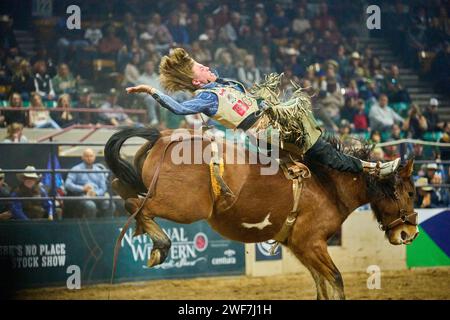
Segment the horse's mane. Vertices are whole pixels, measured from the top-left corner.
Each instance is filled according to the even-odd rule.
[[[361,145],[360,147],[350,146],[345,145],[341,139],[337,136],[326,131],[322,136],[323,139],[329,143],[334,148],[338,151],[347,155],[355,157],[365,161],[370,161],[370,155],[375,145],[370,144],[367,140],[352,138],[356,141],[360,141]]]
[[[369,174],[363,174],[366,182],[368,193],[370,199],[378,199],[386,197],[390,199],[396,199],[395,191],[397,183],[396,175],[393,175],[387,178],[381,180]],[[361,143],[361,147],[346,146],[339,137],[333,134],[325,133],[322,137],[338,151],[365,161],[370,161],[371,159],[370,154],[374,147],[374,145],[363,139],[354,139]]]

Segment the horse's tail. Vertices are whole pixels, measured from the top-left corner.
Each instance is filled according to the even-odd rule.
[[[120,150],[124,142],[131,137],[138,137],[146,139],[150,142],[150,149],[160,137],[160,133],[157,129],[151,128],[135,128],[127,127],[113,134],[106,143],[104,150],[105,161],[109,168],[118,179],[127,184],[136,188],[140,192],[146,192],[147,189],[143,182],[141,177],[135,167],[125,160],[120,157]]]

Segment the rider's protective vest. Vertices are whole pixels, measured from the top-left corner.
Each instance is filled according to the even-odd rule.
[[[249,96],[242,84],[236,81],[226,80],[240,87],[245,92],[242,92],[232,86],[217,86],[213,88],[196,90],[195,93],[206,92],[210,92],[216,95],[218,99],[218,109],[216,113],[212,118],[227,128],[235,129],[251,114],[259,110],[256,99]]]

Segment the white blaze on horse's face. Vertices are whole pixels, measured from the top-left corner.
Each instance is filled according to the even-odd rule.
[[[273,224],[269,221],[270,211],[267,216],[261,222],[257,223],[242,223],[242,226],[246,228],[256,228],[260,230],[261,230],[268,226],[272,225]]]

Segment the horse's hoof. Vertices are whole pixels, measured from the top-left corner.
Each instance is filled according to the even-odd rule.
[[[150,268],[156,265],[160,264],[161,260],[161,253],[159,249],[153,249],[151,253],[151,256],[147,263],[147,266]]]

